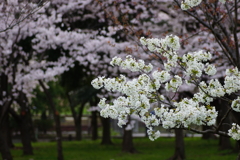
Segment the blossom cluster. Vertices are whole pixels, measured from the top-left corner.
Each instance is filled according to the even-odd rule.
[[[183,10],[187,10],[199,5],[202,1],[203,0],[185,0],[181,2],[181,9]],[[224,2],[225,4],[227,0],[219,0],[220,2],[224,4]],[[233,0],[228,0],[231,1]]]
[[[181,2],[181,9],[183,10],[187,10],[198,5],[203,1],[201,0],[185,0]]]
[[[149,136],[149,139],[153,141],[158,138],[160,137],[160,131],[155,131],[151,129],[150,128],[147,132]]]
[[[164,63],[165,70],[170,71],[172,68],[177,66],[178,55],[177,55],[176,51],[179,50],[180,46],[179,37],[171,35],[169,35],[164,38],[165,39],[151,38],[147,39],[143,37],[141,37],[140,41],[142,45],[148,46],[146,47],[152,52],[156,52],[160,54],[168,60],[166,61],[168,62]]]
[[[238,99],[233,100],[231,106],[234,111],[239,112],[240,112],[240,97],[236,98]]]
[[[206,74],[211,76],[216,74],[216,70],[215,66],[208,63],[207,63],[212,57],[211,53],[200,50],[200,51],[184,54],[183,57],[179,57],[177,53],[177,51],[180,47],[179,37],[171,35],[165,37],[164,39],[152,38],[147,39],[143,37],[140,40],[141,44],[146,46],[150,51],[155,52],[161,55],[166,58],[166,62],[164,64],[165,70],[170,71],[170,70],[178,65],[178,60],[182,63],[181,66],[185,69],[185,73],[187,76],[200,77],[202,76],[203,70]]]
[[[212,102],[213,98],[221,97],[225,95],[225,90],[219,81],[220,80],[214,79],[212,79],[208,84],[208,86],[205,82],[201,82],[199,85],[199,91],[200,89],[198,96],[201,97],[205,97],[205,99],[200,100],[200,102],[204,103],[204,102],[208,104],[211,102]],[[207,100],[206,98],[207,96],[208,98]]]
[[[224,80],[224,87],[226,91],[226,93],[230,94],[238,91],[239,89],[240,91],[240,80],[239,82],[240,76],[240,71],[239,73],[238,68],[235,68],[231,69],[227,69],[226,72],[226,76]]]
[[[111,78],[99,77],[92,81],[92,85],[97,89],[103,87],[109,91],[116,91],[121,93],[126,96],[121,96],[114,100],[112,105],[106,103],[106,99],[104,98],[100,100],[99,105],[101,109],[100,114],[104,117],[110,117],[114,119],[118,119],[118,125],[121,126],[126,124],[128,115],[133,114],[131,113],[139,114],[142,120],[151,131],[151,125],[152,126],[157,126],[161,123],[154,114],[148,115],[150,107],[150,101],[152,100],[156,101],[156,96],[155,92],[160,88],[161,84],[165,82],[170,79],[170,74],[165,71],[152,71],[152,78],[145,73],[142,74],[137,78],[131,80],[127,80],[127,79],[123,74],[119,77],[115,78]],[[149,72],[149,69],[145,70],[143,68],[148,68],[151,64],[146,65],[142,61],[138,62],[134,60],[131,56],[127,56],[125,60],[120,59],[122,58],[114,57],[110,64],[114,65],[118,65],[124,68],[131,69],[129,70],[135,71],[137,70],[142,71]],[[152,132],[149,131],[148,133],[150,137],[158,138],[159,132],[152,131]],[[176,87],[179,83],[178,77],[175,77],[175,82],[171,82],[172,86]],[[164,96],[159,96],[158,99],[164,100]],[[144,64],[140,68],[138,64]],[[131,65],[134,63],[136,65]]]
[[[238,124],[234,123],[232,124],[232,128],[228,130],[228,135],[232,137],[232,138],[236,140],[240,140],[240,126]]]
[[[163,39],[154,38],[150,38],[146,39],[147,38],[141,37],[140,40],[141,44],[147,46],[150,52],[151,51],[158,51],[159,53],[159,49],[161,52],[162,50],[167,51],[168,51],[168,47],[175,51],[179,49],[180,48],[179,37],[173,35],[169,35],[167,36]]]
[[[157,116],[161,119],[162,123],[162,126],[167,129],[185,127],[183,128],[187,128],[192,124],[201,125],[206,124],[210,126],[215,124],[217,115],[217,113],[214,107],[212,106],[200,106],[198,102],[191,99],[184,98],[183,100],[179,102],[175,102],[174,104],[176,108],[170,109],[167,106],[166,108],[163,104],[160,108],[158,107],[154,109],[154,110]]]
[[[171,91],[176,92],[178,89],[181,84],[182,86],[182,78],[177,75],[175,75],[174,78],[171,79],[169,83],[167,82],[165,86],[165,89],[168,91],[173,90]]]
[[[201,51],[190,53],[186,53],[188,54],[183,55],[182,60],[182,65],[185,66],[185,70],[186,70],[185,74],[188,76],[199,77],[201,77],[203,70],[204,70],[206,74],[210,75],[214,75],[216,73],[216,69],[213,65],[207,64],[209,63],[204,64],[204,62],[206,62],[210,60],[212,58],[211,53],[200,50]]]
[[[182,127],[187,127],[192,123],[201,125],[202,123],[214,124],[217,113],[213,107],[211,109],[207,109],[207,107],[202,106],[198,106],[198,103],[191,100],[184,99],[186,100],[174,104],[176,108],[172,109],[166,108],[162,105],[161,108],[155,108],[155,114],[150,114],[149,111],[151,107],[150,105],[150,101],[157,101],[158,99],[162,102],[165,98],[162,94],[157,100],[156,93],[160,86],[164,83],[167,91],[172,90],[174,93],[182,83],[182,79],[180,76],[176,75],[172,77],[168,71],[162,71],[154,70],[151,77],[146,74],[141,74],[137,79],[129,80],[128,82],[126,77],[122,75],[116,78],[111,78],[99,77],[93,80],[92,84],[95,88],[99,89],[102,87],[109,91],[116,91],[122,93],[128,97],[121,96],[113,101],[113,105],[107,104],[105,98],[101,99],[99,106],[101,109],[100,115],[104,117],[110,117],[114,119],[118,119],[118,125],[121,126],[126,124],[127,120],[127,115],[134,113],[139,115],[141,119],[146,125],[149,129],[148,133],[151,140],[159,136],[159,132],[152,131],[152,126],[158,126],[162,122],[164,128]],[[139,67],[138,62],[134,60],[131,56],[127,56],[125,60],[115,56],[111,62],[112,65],[118,65],[123,67],[121,68],[127,68],[132,71],[139,71],[145,66]],[[140,64],[145,64],[144,62],[140,61]],[[205,116],[198,116],[202,114]],[[151,66],[149,63],[147,66]],[[136,65],[131,65],[134,63]],[[185,111],[189,111],[186,113]]]
[[[133,72],[142,71],[146,73],[150,72],[151,71],[153,67],[152,64],[145,65],[145,62],[142,60],[138,60],[137,62],[134,58],[133,59],[131,55],[127,56],[126,55],[126,60],[124,61],[119,57],[114,57],[110,63],[113,67],[115,65],[119,66],[124,69],[128,69]]]
[[[112,105],[106,103],[106,98],[102,98],[99,103],[99,107],[101,108],[100,114],[104,117],[109,117],[114,119],[118,119],[118,125],[121,126],[126,124],[128,115],[133,114],[137,114],[146,125],[148,129],[149,138],[152,140],[160,136],[160,132],[156,131],[153,131],[152,127],[160,125],[167,129],[172,128],[183,127],[187,128],[189,125],[194,124],[201,125],[206,124],[211,125],[215,124],[215,120],[217,116],[217,112],[213,106],[205,105],[207,106],[202,105],[200,106],[197,98],[189,99],[183,99],[182,101],[173,103],[174,108],[170,108],[167,106],[162,105],[154,108],[154,112],[152,113],[150,112],[151,108],[151,103],[158,101],[164,101],[165,97],[162,95],[158,96],[157,92],[163,83],[167,91],[171,91],[175,92],[178,88],[183,83],[181,77],[177,75],[173,76],[167,71],[162,71],[154,70],[150,76],[145,73],[142,74],[137,78],[131,80],[127,80],[125,76],[121,75],[120,77],[115,78],[111,78],[99,77],[93,80],[92,84],[95,88],[99,89],[103,87],[109,91],[116,91],[121,93],[126,96],[121,96],[114,100]],[[115,56],[111,62],[112,65],[118,65],[129,69],[134,71],[138,70],[139,66],[135,60],[131,56],[127,56],[125,60]],[[135,65],[131,65],[131,61],[137,64]],[[146,63],[141,62],[142,65]],[[135,68],[131,67],[135,66]]]
[[[118,124],[120,127],[127,124],[127,116],[134,114],[139,116],[142,122],[144,122],[148,130],[149,139],[154,140],[160,136],[160,132],[152,130],[154,126],[161,126],[167,129],[176,128],[189,128],[192,124],[199,125],[206,125],[210,126],[215,125],[218,113],[214,107],[209,104],[216,98],[223,97],[226,93],[230,94],[240,90],[239,85],[240,74],[237,68],[229,69],[226,70],[226,76],[224,80],[224,84],[221,84],[218,79],[212,79],[208,82],[197,82],[196,80],[202,76],[203,72],[211,76],[217,73],[216,67],[208,63],[212,57],[209,52],[199,51],[185,54],[181,57],[177,55],[177,51],[179,42],[179,37],[171,35],[164,39],[160,39],[152,38],[148,39],[142,38],[140,40],[143,45],[147,46],[149,50],[160,54],[166,58],[165,70],[154,70],[152,64],[150,63],[146,65],[143,60],[136,60],[131,56],[127,56],[124,60],[119,57],[114,57],[110,63],[113,67],[116,65],[124,69],[127,69],[133,72],[140,72],[139,76],[133,79],[129,79],[124,75],[114,78],[98,77],[91,82],[93,87],[97,89],[104,87],[107,91],[114,92],[120,92],[121,96],[108,103],[106,98],[102,98],[99,103],[99,107],[101,108],[100,114],[104,117],[109,117],[114,119],[118,119]],[[164,86],[166,93],[171,92],[177,92],[182,85],[190,85],[191,82],[197,85],[199,90],[194,94],[192,98],[185,98],[177,102],[173,99],[169,99],[166,95],[160,94],[159,90]],[[233,110],[240,112],[240,96],[231,102]],[[184,70],[183,74],[176,75],[172,72],[175,68],[180,68]],[[166,64],[174,64],[167,69]],[[173,39],[168,41],[169,38]],[[176,56],[176,58],[171,57]]]

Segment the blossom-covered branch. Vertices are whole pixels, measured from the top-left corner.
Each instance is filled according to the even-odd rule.
[[[151,63],[146,65],[143,60],[136,60],[131,56],[127,56],[125,60],[118,57],[114,57],[111,62],[112,65],[116,65],[124,69],[128,69],[133,72],[143,73],[136,78],[129,80],[124,75],[114,78],[110,78],[100,77],[93,80],[92,85],[99,90],[102,86],[110,92],[119,92],[123,95],[113,101],[113,104],[106,103],[106,99],[104,98],[100,101],[99,105],[101,109],[101,116],[106,117],[110,117],[118,120],[118,124],[120,127],[126,124],[128,115],[134,114],[138,115],[147,126],[150,139],[153,140],[160,136],[159,131],[153,131],[154,126],[162,125],[165,129],[178,128],[189,128],[192,124],[199,125],[206,125],[211,126],[216,124],[216,119],[218,114],[214,106],[209,105],[216,98],[220,98],[225,96],[225,95],[234,93],[240,90],[240,87],[238,79],[240,79],[240,74],[237,68],[229,69],[226,70],[226,75],[223,86],[217,79],[212,79],[207,83],[203,81],[199,83],[199,90],[193,96],[193,98],[185,98],[177,102],[174,100],[168,105],[164,104],[158,105],[158,100],[164,101],[167,95],[159,94],[158,90],[165,85],[165,92],[177,92],[179,88],[194,84],[193,81],[199,78],[204,74],[211,76],[216,75],[216,68],[207,62],[211,60],[211,53],[202,51],[184,54],[183,56],[179,56],[177,52],[179,48],[179,38],[176,36],[170,35],[163,39],[152,38],[150,39],[141,38],[140,40],[143,45],[146,45],[149,50],[165,57],[164,66],[163,71],[153,70],[153,66]],[[239,97],[232,101],[232,109],[239,112]],[[239,131],[231,129],[229,133],[233,138],[238,139],[236,133]],[[177,68],[185,68],[182,72],[178,72],[178,75],[170,74]],[[216,129],[215,133],[220,133]]]

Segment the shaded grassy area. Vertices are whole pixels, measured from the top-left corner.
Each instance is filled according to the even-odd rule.
[[[75,141],[67,142],[68,141],[63,142],[64,158],[66,160],[131,160],[135,159],[140,160],[165,160],[173,155],[174,151],[174,138],[161,138],[153,142],[146,138],[135,138],[134,142],[136,149],[140,152],[135,154],[121,153],[121,139],[113,139],[114,145],[107,146],[101,145],[99,141],[84,140],[80,142]],[[217,148],[218,140],[202,140],[199,138],[185,138],[186,154],[188,160],[231,160],[236,159],[237,153],[233,153],[230,151],[219,151]],[[33,143],[34,151],[34,156],[22,156],[21,144],[16,144],[17,148],[12,150],[12,153],[14,157],[14,160],[55,160],[57,155],[56,150],[56,144],[53,142],[37,142]]]

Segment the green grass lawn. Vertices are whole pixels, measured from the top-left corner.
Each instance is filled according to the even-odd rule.
[[[100,141],[83,140],[79,142],[75,141],[68,142],[66,141],[63,142],[64,159],[67,160],[135,160],[165,160],[172,156],[174,152],[174,138],[160,138],[153,142],[146,138],[135,138],[134,141],[135,146],[139,153],[134,154],[122,153],[121,150],[121,139],[113,139],[114,145],[106,146],[100,145]],[[185,138],[185,148],[187,160],[232,160],[236,159],[237,153],[233,153],[230,151],[219,151],[217,148],[218,140],[202,140],[199,138]],[[21,144],[16,144],[17,148],[12,150],[12,153],[14,160],[55,160],[57,155],[56,150],[56,143],[52,142],[37,142],[33,143],[34,151],[34,156],[22,156]]]

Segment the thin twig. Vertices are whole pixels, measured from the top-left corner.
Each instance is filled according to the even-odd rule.
[[[38,11],[42,8],[44,7],[42,6],[44,6],[51,0],[48,1],[44,3],[43,4],[41,0],[37,5],[37,7],[33,8],[31,12],[30,10],[30,13],[29,13],[24,17],[20,20],[15,23],[16,24],[11,24],[6,28],[2,30],[0,30],[0,34],[1,33],[13,28],[25,20],[30,16],[37,12]]]

